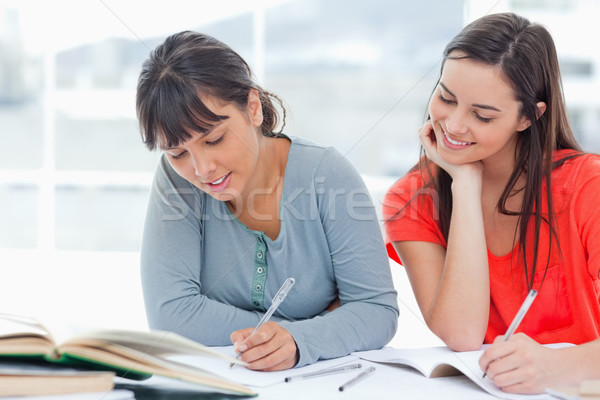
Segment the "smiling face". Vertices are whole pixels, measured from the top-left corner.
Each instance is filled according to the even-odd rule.
[[[497,67],[474,61],[468,58],[456,59],[448,58],[445,62],[439,83],[430,101],[429,114],[434,128],[438,152],[445,161],[452,164],[460,164],[479,161],[488,162],[514,163],[514,156],[518,133],[529,126],[529,121],[520,115],[520,103],[515,100],[513,90],[504,78],[503,74]],[[460,57],[463,53],[453,52],[450,57]]]
[[[241,197],[245,196],[250,191],[259,157],[261,136],[257,129],[262,123],[262,117],[261,104],[256,91],[250,91],[247,109],[242,112],[234,103],[226,103],[216,98],[208,96],[202,96],[203,103],[213,112],[217,115],[228,117],[214,124],[207,134],[197,133],[192,133],[192,137],[176,147],[163,149],[170,164],[179,175],[217,200],[234,202]]]

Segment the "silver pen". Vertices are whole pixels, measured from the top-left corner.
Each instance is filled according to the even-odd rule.
[[[347,371],[349,370],[362,368],[362,364],[358,363],[359,364],[352,364],[343,366],[324,369],[317,371],[309,373],[287,377],[283,380],[286,382],[289,382],[297,380],[301,380],[333,374]]]
[[[517,313],[513,319],[506,332],[502,340],[502,342],[508,341],[514,332],[518,327],[522,321],[525,316],[538,293],[535,289],[531,289]],[[487,368],[483,375],[482,379],[486,377],[487,373]]]
[[[283,301],[295,283],[295,278],[288,278],[283,284],[273,298],[271,305],[267,311],[260,320],[256,326],[248,337],[252,336],[260,327],[270,319],[272,315]],[[237,352],[235,359],[238,359],[242,352]],[[232,362],[229,367],[233,367],[234,363]]]
[[[355,377],[339,387],[339,391],[343,391],[369,376],[369,375],[375,371],[375,367],[371,366],[366,370],[362,372]]]

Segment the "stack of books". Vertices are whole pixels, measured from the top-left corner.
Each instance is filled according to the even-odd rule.
[[[0,396],[67,393],[108,392],[113,388],[113,376],[136,380],[143,380],[155,375],[193,383],[199,390],[238,395],[257,396],[250,388],[196,366],[188,365],[169,360],[170,356],[187,355],[201,356],[211,362],[245,364],[241,361],[171,332],[159,331],[95,330],[74,335],[62,340],[55,340],[49,329],[36,319],[0,313]],[[55,366],[67,367],[71,369],[61,369]]]

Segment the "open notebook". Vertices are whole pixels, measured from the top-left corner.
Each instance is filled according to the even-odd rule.
[[[501,399],[548,399],[547,394],[533,395],[522,395],[505,393],[500,389],[488,378],[483,378],[483,373],[478,362],[484,350],[465,352],[455,352],[444,346],[410,349],[397,349],[388,347],[378,350],[351,353],[362,359],[374,362],[407,366],[413,368],[429,378],[456,375],[462,373],[485,391]],[[573,344],[561,343],[547,346],[555,348],[570,346]]]

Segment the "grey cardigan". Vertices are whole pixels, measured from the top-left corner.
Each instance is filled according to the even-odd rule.
[[[163,155],[157,168],[147,210],[141,254],[142,284],[149,328],[173,331],[206,345],[229,345],[232,331],[255,326],[271,303],[271,298],[288,277],[295,278],[296,284],[272,318],[291,333],[297,345],[300,357],[297,366],[309,364],[318,360],[343,356],[355,351],[379,348],[387,344],[396,332],[398,315],[397,299],[377,217],[364,182],[349,161],[332,147],[325,147],[292,136],[281,202],[281,229],[278,237],[273,241],[262,232],[251,231],[231,213],[224,202],[217,201],[176,174]],[[330,313],[325,309],[338,295],[342,306]]]

